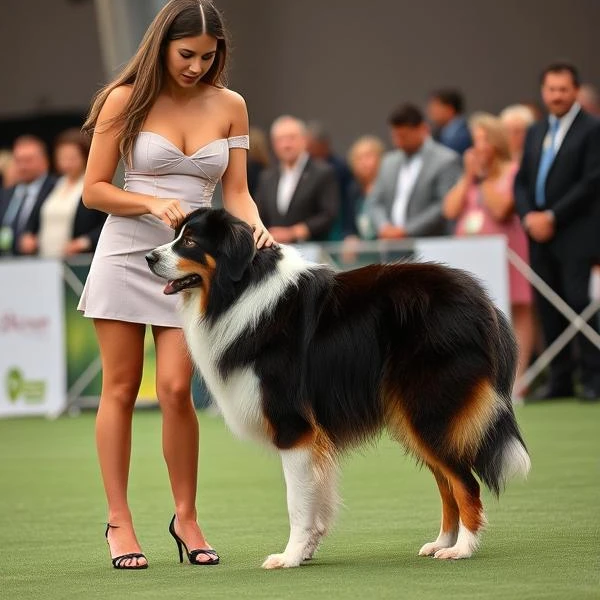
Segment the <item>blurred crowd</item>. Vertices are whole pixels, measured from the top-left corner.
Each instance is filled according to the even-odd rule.
[[[358,137],[343,157],[335,152],[335,144],[323,123],[283,115],[274,120],[268,133],[252,126],[248,159],[248,184],[264,223],[278,242],[331,241],[355,248],[361,240],[394,240],[426,236],[504,234],[509,247],[579,314],[590,300],[590,273],[600,258],[600,102],[597,89],[580,81],[576,67],[567,63],[556,63],[545,68],[540,79],[542,104],[521,101],[505,108],[497,115],[469,110],[460,89],[432,90],[424,107],[405,102],[391,109],[387,120],[390,144],[368,132]],[[1,194],[0,199],[0,256],[21,255],[65,257],[84,252],[93,252],[106,215],[84,207],[81,196],[90,139],[77,130],[67,130],[55,140],[51,158],[43,141],[30,134],[16,139],[11,150],[0,151]],[[509,270],[511,313],[520,352],[519,374],[523,373],[542,340],[549,346],[567,326],[567,321],[532,288],[527,278],[511,264]],[[583,397],[600,399],[600,353],[588,340],[580,339],[575,354],[566,348],[552,366],[544,397],[574,395],[572,373],[579,369]]]

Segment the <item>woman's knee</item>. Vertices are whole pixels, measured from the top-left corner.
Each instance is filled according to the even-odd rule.
[[[141,382],[139,378],[133,377],[129,379],[115,380],[109,382],[103,381],[102,399],[111,403],[119,406],[124,409],[132,409],[135,404],[139,390],[139,387]]]
[[[171,378],[165,381],[157,381],[157,395],[161,408],[169,410],[187,410],[192,406],[191,395],[191,383],[189,379],[185,378]]]

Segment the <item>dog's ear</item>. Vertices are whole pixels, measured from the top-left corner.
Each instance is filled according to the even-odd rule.
[[[231,280],[235,282],[240,281],[244,273],[252,261],[256,252],[256,248],[251,228],[245,222],[236,219],[228,224],[229,228],[221,247],[221,265],[224,271],[224,275]]]

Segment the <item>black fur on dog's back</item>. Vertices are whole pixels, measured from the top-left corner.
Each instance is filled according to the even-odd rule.
[[[376,265],[337,274],[326,268],[316,267],[303,274],[296,285],[290,285],[261,327],[246,332],[223,355],[219,366],[224,375],[241,365],[252,363],[263,386],[264,411],[273,428],[277,447],[292,447],[316,425],[325,432],[337,449],[355,445],[376,434],[387,422],[394,403],[400,402],[404,420],[408,419],[426,447],[445,462],[460,471],[473,468],[496,494],[502,485],[503,449],[508,437],[522,441],[515,422],[510,399],[516,361],[516,344],[505,316],[493,306],[478,282],[465,272],[429,264]],[[448,423],[467,410],[473,394],[485,380],[492,386],[498,407],[497,417],[469,456],[457,456],[455,447],[448,443]]]

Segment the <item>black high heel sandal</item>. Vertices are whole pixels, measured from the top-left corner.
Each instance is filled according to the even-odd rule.
[[[131,570],[147,569],[148,565],[147,559],[143,553],[130,553],[122,555],[113,558],[111,558],[114,569]],[[138,562],[133,565],[125,565],[124,562],[130,559],[138,559],[140,558],[146,559],[146,563],[142,564]],[[107,523],[105,535],[108,545],[108,535],[109,529],[120,527]],[[109,553],[110,551],[110,543],[109,545]]]
[[[203,549],[196,549],[189,551],[184,541],[176,534],[174,526],[176,516],[174,514],[169,526],[169,531],[175,540],[178,548],[179,553],[180,563],[183,563],[183,549],[184,547],[190,564],[195,565],[215,565],[219,564],[219,557],[217,553],[214,549],[207,548]],[[202,554],[211,557],[210,560],[199,562],[195,559]]]

